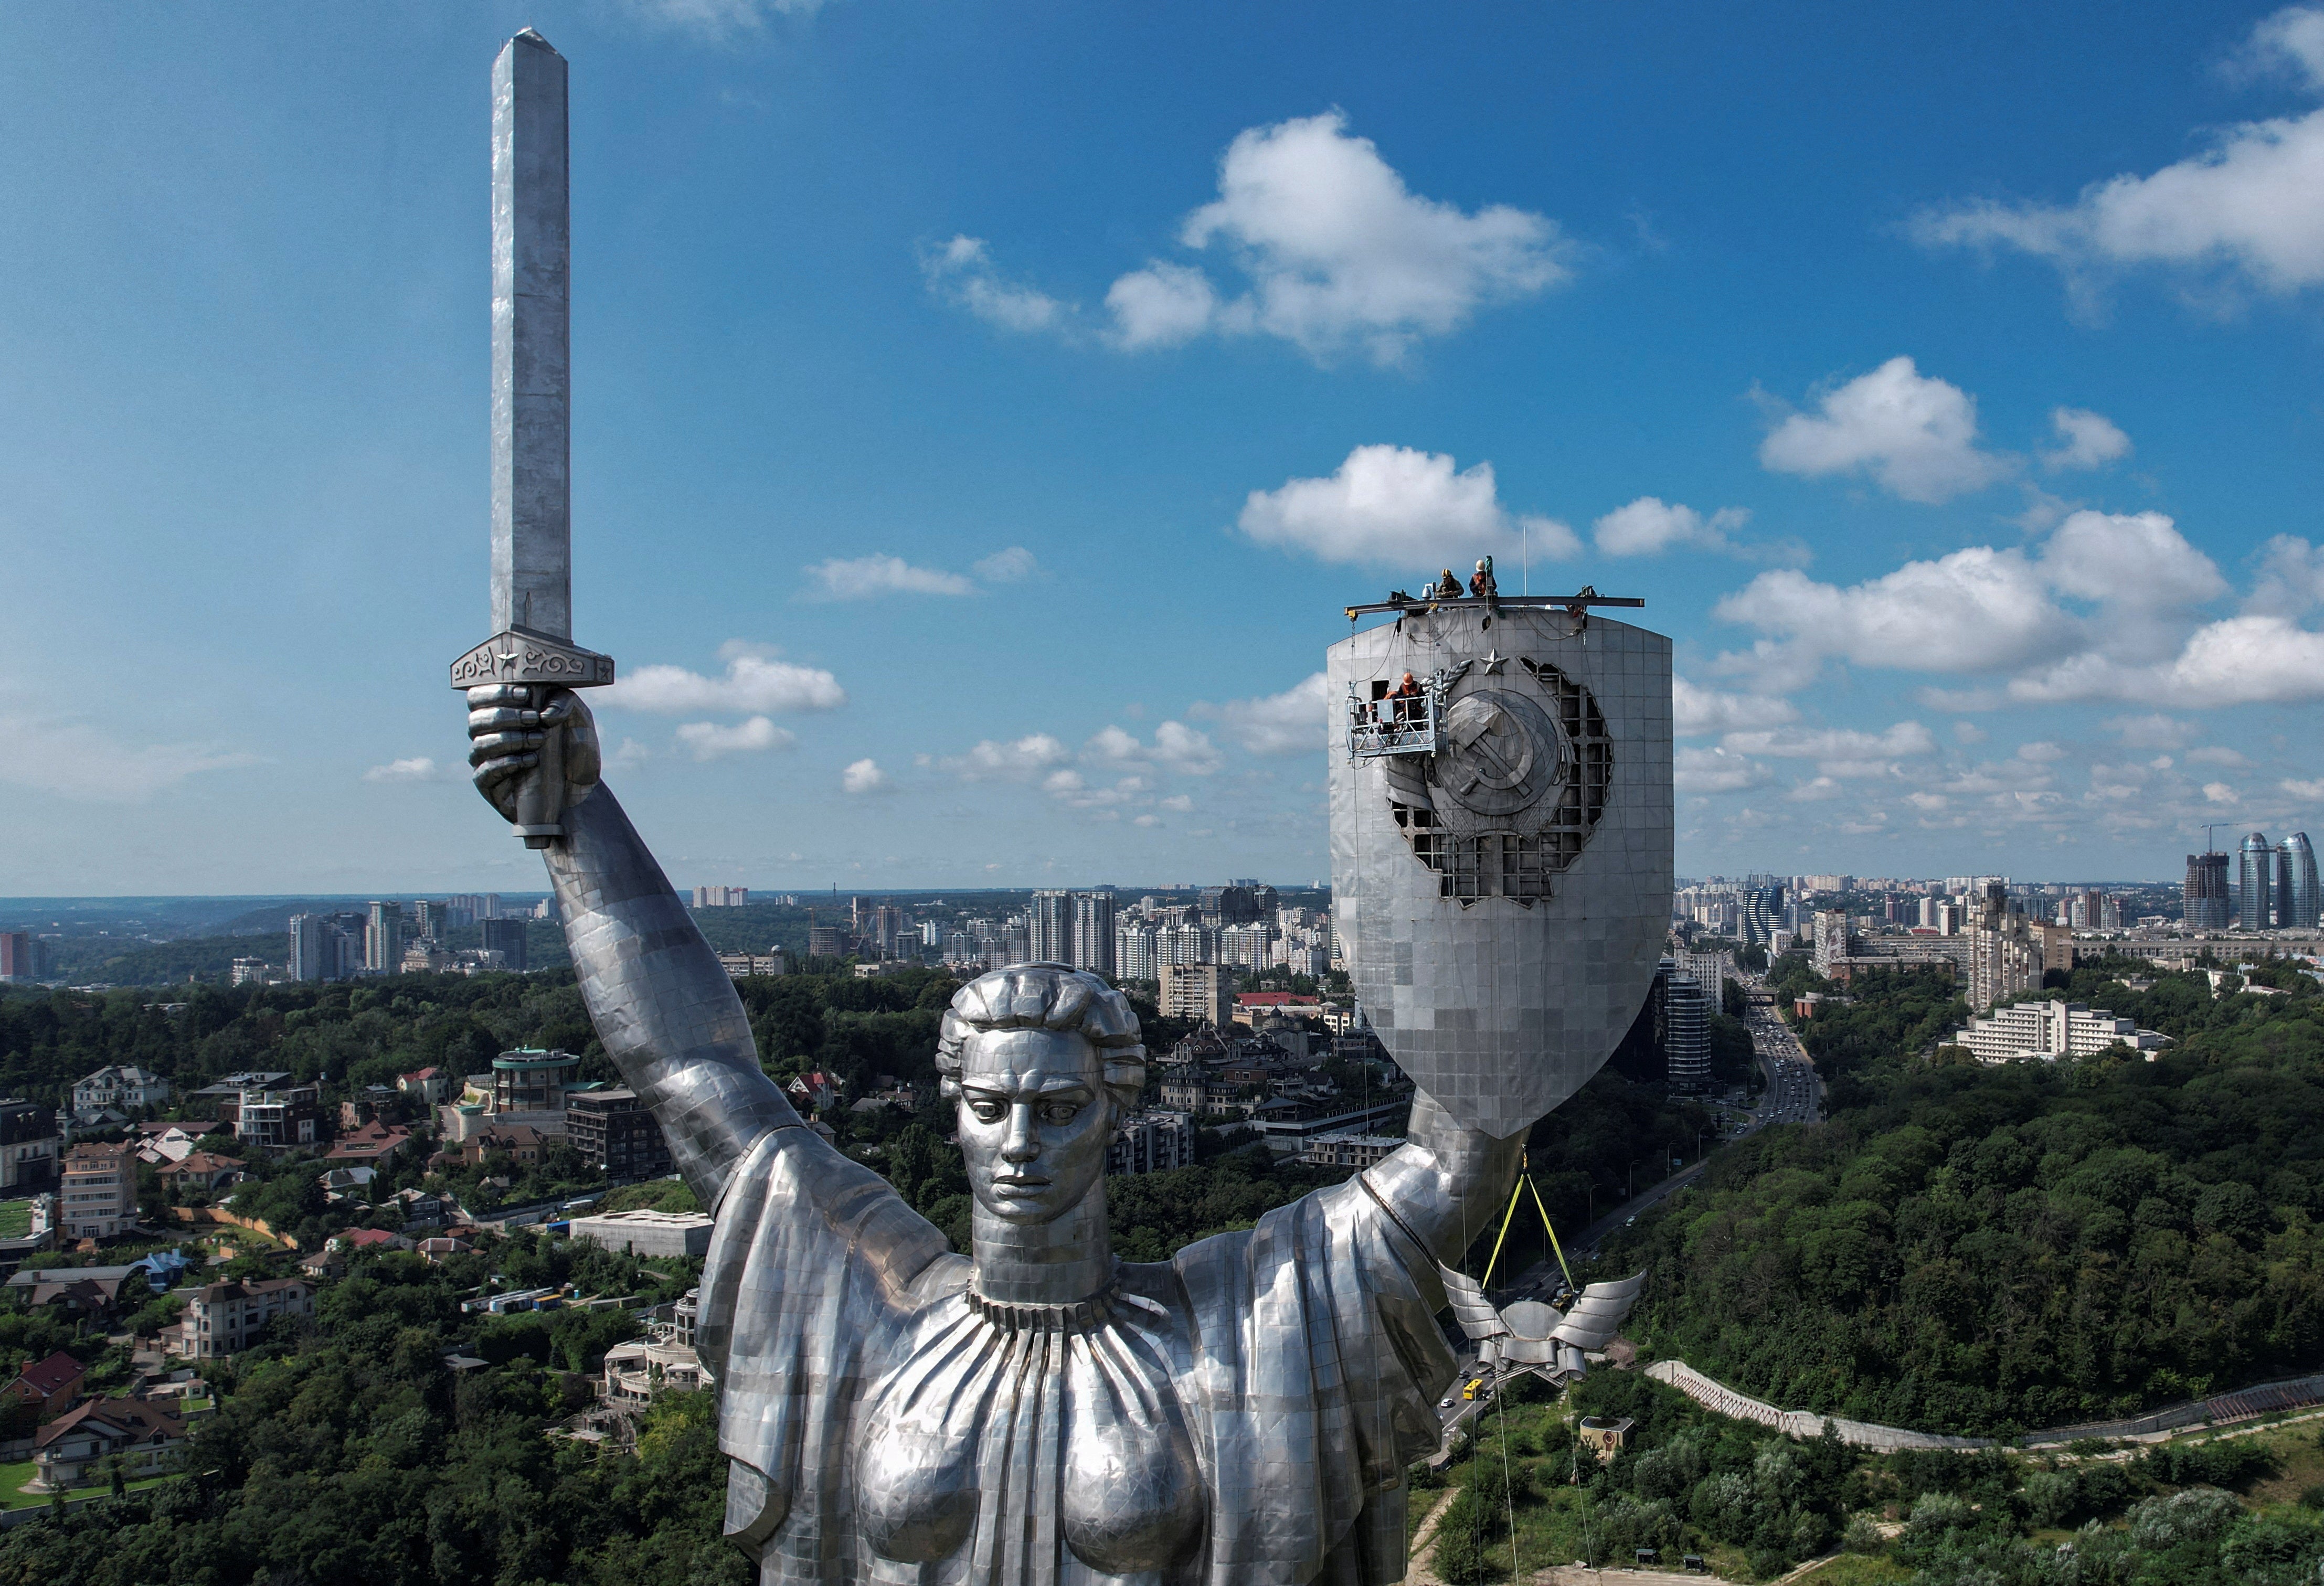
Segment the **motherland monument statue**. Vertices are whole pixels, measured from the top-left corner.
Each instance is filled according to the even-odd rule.
[[[719,1396],[718,1442],[729,1462],[725,1530],[772,1581],[1157,1586],[1385,1586],[1406,1574],[1406,1469],[1439,1444],[1435,1403],[1457,1366],[1437,1322],[1463,1254],[1513,1188],[1526,1128],[1600,1065],[1647,991],[1670,893],[1669,642],[1589,615],[1586,603],[1440,602],[1333,647],[1333,841],[1336,900],[1358,988],[1391,1052],[1419,1083],[1405,1146],[1355,1176],[1153,1264],[1120,1262],[1109,1250],[1104,1166],[1116,1120],[1137,1105],[1147,1074],[1138,1020],[1125,998],[1093,973],[1028,963],[982,974],[953,998],[936,1056],[973,1194],[972,1250],[960,1254],[877,1175],[825,1142],[765,1074],[736,989],[602,777],[593,719],[576,689],[613,681],[613,663],[571,641],[565,61],[528,29],[494,65],[493,637],[458,660],[478,789],[544,858],[588,1011],[608,1056],[662,1127],[682,1176],[716,1217],[700,1288],[697,1343]],[[1382,711],[1383,679],[1409,666],[1428,672],[1423,698]]]

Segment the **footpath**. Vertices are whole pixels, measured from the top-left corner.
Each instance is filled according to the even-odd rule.
[[[2175,1431],[2196,1426],[2218,1426],[2324,1403],[2324,1373],[2262,1385],[2175,1405],[2128,1420],[2080,1424],[2031,1432],[2015,1441],[2025,1449],[2059,1448],[2080,1440],[2161,1442]],[[1678,1389],[1714,1413],[1756,1423],[1799,1438],[1816,1438],[1828,1420],[1843,1443],[1884,1452],[1909,1449],[1979,1449],[1993,1446],[1995,1439],[1933,1434],[1797,1410],[1786,1411],[1727,1387],[1679,1360],[1656,1360],[1645,1368],[1646,1374]]]

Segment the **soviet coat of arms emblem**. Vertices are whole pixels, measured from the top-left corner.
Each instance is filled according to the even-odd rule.
[[[1380,1038],[1408,1074],[1464,1123],[1506,1137],[1561,1102],[1596,1072],[1647,996],[1667,922],[1673,880],[1671,650],[1666,637],[1559,606],[1504,604],[1489,625],[1482,603],[1464,601],[1405,613],[1332,648],[1328,664],[1333,728],[1330,772],[1334,910],[1354,985]]]

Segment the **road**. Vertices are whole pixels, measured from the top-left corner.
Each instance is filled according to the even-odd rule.
[[[1746,1124],[1734,1138],[1739,1139],[1772,1125],[1820,1121],[1824,1103],[1821,1082],[1796,1035],[1768,1007],[1747,1006],[1746,1021],[1766,1083],[1757,1108],[1745,1112]],[[1708,1165],[1707,1159],[1692,1164],[1634,1196],[1584,1227],[1564,1243],[1569,1260],[1579,1261],[1595,1256],[1603,1239],[1670,1197],[1690,1187]],[[1478,1372],[1473,1360],[1467,1362],[1453,1386],[1452,1404],[1439,1406],[1444,1436],[1439,1457],[1447,1455],[1468,1422],[1492,1402],[1489,1397],[1471,1401],[1459,1397],[1461,1388]],[[1547,1299],[1561,1285],[1562,1274],[1554,1258],[1528,1268],[1496,1302],[1504,1305],[1519,1299]]]

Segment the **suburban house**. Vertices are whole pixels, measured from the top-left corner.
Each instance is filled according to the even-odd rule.
[[[374,1120],[341,1135],[325,1157],[326,1161],[371,1164],[383,1161],[412,1139],[410,1129]]]
[[[17,1377],[0,1388],[0,1397],[34,1405],[43,1417],[73,1403],[84,1381],[85,1369],[80,1361],[60,1350],[42,1360],[26,1364]]]
[[[125,1480],[161,1474],[166,1468],[168,1452],[185,1440],[185,1422],[155,1404],[139,1399],[97,1398],[88,1400],[42,1427],[34,1441],[35,1474],[29,1489],[59,1493],[99,1479],[106,1473],[106,1462],[112,1461]]]
[[[158,1074],[133,1065],[106,1065],[77,1083],[73,1088],[71,1109],[77,1119],[92,1118],[109,1111],[132,1115],[168,1099],[170,1084]]]
[[[452,1076],[440,1068],[430,1066],[399,1075],[396,1089],[417,1097],[425,1105],[433,1106],[445,1102],[450,1093]]]
[[[160,1168],[159,1174],[166,1188],[173,1194],[191,1190],[213,1191],[235,1183],[244,1169],[244,1163],[238,1159],[197,1150]]]
[[[193,1359],[230,1357],[254,1343],[267,1324],[278,1316],[312,1314],[312,1286],[301,1278],[218,1282],[189,1293],[181,1322],[181,1341],[177,1353]]]

